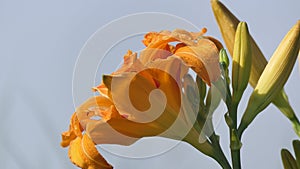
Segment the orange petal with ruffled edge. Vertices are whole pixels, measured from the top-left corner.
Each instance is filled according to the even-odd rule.
[[[189,66],[209,85],[213,82],[217,80],[220,76],[219,55],[219,51],[215,43],[210,40],[206,39],[200,39],[198,42],[197,46],[188,46],[178,47],[176,51],[175,50],[175,55],[179,56],[183,61],[187,63],[188,67]]]
[[[74,140],[75,139],[77,138],[75,137],[80,137],[83,135],[81,134],[83,130],[80,124],[76,115],[76,111],[72,116],[70,122],[69,131],[63,132],[62,135],[62,140],[61,145],[62,147],[66,147],[69,146],[70,142]]]
[[[124,114],[121,115],[115,108],[113,104],[109,98],[99,95],[101,96],[95,96],[90,98],[85,102],[77,108],[77,115],[85,131],[93,141],[94,143],[99,144],[113,144],[126,145],[130,145],[136,141],[136,138],[129,137],[116,131],[108,122],[112,119],[118,121],[122,121],[122,119],[126,120],[127,116]],[[118,123],[115,125],[121,126],[125,130],[129,130],[127,125],[123,125]],[[92,118],[98,116],[96,119]]]
[[[95,146],[94,142],[85,134],[81,139],[81,137],[77,137],[74,141],[71,142],[69,150],[69,156],[72,162],[77,166],[83,169],[112,169],[113,167],[109,164],[107,162],[99,153]]]
[[[162,31],[158,33],[156,32],[151,32],[145,35],[143,42],[147,47],[141,54],[140,60],[145,64],[157,59],[164,59],[170,56],[174,53],[178,55],[185,62],[208,84],[210,85],[211,81],[215,81],[220,77],[219,59],[218,55],[219,51],[222,47],[222,45],[219,41],[212,37],[206,37],[202,35],[206,32],[205,27],[203,30],[197,33],[190,32],[184,31],[186,30],[177,29],[171,32],[169,31]],[[174,46],[168,44],[171,42],[178,42],[175,48]],[[173,46],[172,50],[171,51],[170,46]]]
[[[106,121],[111,118],[109,117],[112,115],[105,113],[113,104],[113,102],[107,97],[100,95],[101,96],[92,97],[87,100],[76,109],[77,116],[83,129],[85,130],[86,126],[87,123],[95,118],[101,118],[102,121]]]
[[[123,59],[123,63],[122,67],[121,67],[116,71],[111,74],[117,74],[125,72],[130,72],[132,71],[137,72],[143,69],[144,67],[143,65],[137,57],[137,53],[133,52],[130,50],[129,49],[125,55],[124,55]]]
[[[181,29],[175,29],[173,32],[165,30],[160,32],[151,32],[146,34],[144,38],[143,42],[147,48],[142,51],[140,57],[141,62],[144,64],[148,63],[157,59],[165,59],[170,56],[173,55],[175,47],[174,46],[169,44],[171,42],[181,42],[187,45],[193,45],[195,44],[194,39],[194,34],[191,33]],[[201,31],[200,34],[202,35]]]
[[[137,72],[141,71],[144,67],[144,66],[137,57],[137,53],[135,53],[130,50],[129,49],[125,55],[124,55],[123,59],[123,63],[121,67],[116,71],[111,74],[115,75],[126,72]],[[92,88],[93,91],[98,91],[101,95],[106,96],[108,96],[108,91],[106,87],[102,82],[99,86],[95,87]]]
[[[95,147],[95,145],[91,139],[86,135],[82,135],[83,128],[82,127],[77,116],[77,115],[76,111],[72,116],[70,123],[69,129],[70,130],[63,133],[62,134],[62,139],[61,146],[64,147],[70,146],[69,149],[69,155],[70,159],[74,164],[83,169],[112,169],[112,166],[106,162],[106,161],[99,153]]]

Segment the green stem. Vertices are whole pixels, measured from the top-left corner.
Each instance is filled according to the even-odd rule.
[[[229,126],[230,130],[230,147],[231,151],[232,163],[233,169],[241,169],[241,164],[240,151],[241,145],[240,140],[237,133],[237,110],[238,104],[234,102],[231,102],[231,107],[230,105],[228,112],[229,110],[229,115],[233,123],[233,124]]]
[[[223,169],[232,169],[223,152],[219,155],[218,155],[217,159],[215,159],[221,166]]]
[[[232,169],[230,165],[223,152],[221,151],[217,151],[215,148],[216,148],[215,145],[213,145],[207,141],[203,143],[190,143],[190,144],[201,152],[217,161],[222,168],[225,169]],[[212,154],[207,152],[207,147],[209,146],[213,147],[213,149],[212,149],[214,153]]]
[[[241,169],[241,165],[240,160],[241,162],[240,157],[240,149],[236,150],[232,150],[231,148],[232,163],[233,167],[233,169]]]
[[[219,139],[218,136],[213,133],[210,137],[211,142],[208,140],[202,143],[199,142],[199,136],[201,132],[201,128],[197,128],[200,126],[195,125],[186,136],[183,140],[190,144],[198,150],[204,154],[214,159],[215,160],[221,165],[223,169],[231,169],[231,167],[226,157],[223,152],[219,143]]]
[[[215,133],[214,131],[211,137],[210,135],[210,139],[214,148],[217,150],[218,154],[218,158],[219,160],[216,159],[220,165],[221,165],[223,169],[231,169],[231,167],[222,149],[219,141],[219,138]]]

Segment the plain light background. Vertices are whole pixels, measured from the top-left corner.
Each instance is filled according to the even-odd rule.
[[[163,1],[156,0],[148,1],[142,1],[132,0],[128,1],[72,0],[59,1],[59,0],[46,1],[30,0],[26,1],[8,0],[0,0],[0,128],[0,169],[33,169],[37,168],[52,169],[69,169],[76,168],[68,159],[67,150],[60,147],[60,133],[68,129],[69,120],[74,110],[72,94],[72,75],[77,56],[84,43],[97,29],[114,19],[137,12],[163,12],[179,16],[188,20],[199,27],[208,27],[208,34],[222,40],[212,13],[209,0]],[[300,14],[300,0],[275,1],[269,0],[262,1],[236,0],[224,0],[223,2],[242,20],[247,22],[251,33],[254,37],[268,60],[285,34],[298,21]],[[242,164],[244,169],[259,168],[269,168],[276,169],[283,168],[280,159],[280,148],[287,148],[291,150],[292,139],[297,139],[288,120],[272,105],[260,115],[245,133],[243,138],[242,157]],[[104,153],[105,157],[116,169],[149,168],[173,168],[177,169],[190,168],[202,168],[209,169],[220,168],[216,162],[196,151],[189,145],[183,143],[167,153],[153,158],[143,159],[128,159]],[[299,94],[300,76],[297,63],[285,88],[295,111],[300,116]],[[221,136],[221,140],[225,153],[229,156],[227,128],[223,122],[217,126],[217,131]],[[247,93],[251,92],[252,88],[248,87]],[[244,98],[242,104],[247,104]],[[245,107],[241,106],[240,111]]]

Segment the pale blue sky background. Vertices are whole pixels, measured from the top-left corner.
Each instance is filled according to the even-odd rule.
[[[60,140],[60,133],[68,128],[69,119],[74,110],[72,95],[72,75],[77,56],[84,43],[97,29],[114,19],[137,12],[163,12],[173,14],[189,20],[198,27],[208,27],[208,34],[221,38],[211,10],[209,0],[163,1],[158,0],[146,1],[132,1],[68,0],[63,1],[57,0],[48,1],[30,0],[24,1],[10,0],[0,0],[0,116],[0,169],[34,169],[38,168],[51,169],[67,169],[77,168],[68,161],[67,149],[63,149],[59,146]],[[300,19],[300,0],[283,0],[279,1],[265,0],[224,0],[223,2],[242,20],[247,21],[251,33],[255,38],[265,55],[269,58],[287,31]],[[284,147],[291,149],[291,140],[297,138],[291,128],[290,124],[274,106],[270,106],[263,114],[259,116],[246,132],[243,138],[242,156],[244,169],[261,168],[268,168],[277,169],[282,168],[280,157],[280,149]],[[138,160],[121,158],[105,152],[106,159],[114,165],[116,169],[149,168],[173,168],[177,169],[190,168],[201,168],[210,169],[219,168],[216,162],[196,151],[192,147],[182,143],[174,149],[158,157]],[[300,116],[299,94],[300,76],[297,64],[286,86],[287,93],[296,112]],[[221,134],[222,144],[228,156],[227,128],[223,122],[217,127],[217,132]],[[248,93],[253,89],[249,88]]]

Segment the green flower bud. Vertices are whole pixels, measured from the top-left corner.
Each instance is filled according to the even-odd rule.
[[[262,74],[249,100],[247,107],[243,116],[238,130],[240,135],[247,127],[253,120],[257,115],[260,112],[267,107],[283,88],[283,87],[287,80],[292,70],[297,58],[300,45],[300,21],[298,21],[296,25],[293,26],[284,38],[274,53]]]
[[[211,4],[213,11],[224,41],[228,50],[231,55],[232,57],[233,55],[233,51],[235,39],[236,31],[238,25],[240,21],[218,0],[211,0]],[[253,87],[255,87],[262,72],[267,64],[267,61],[256,43],[252,37],[250,35],[250,41],[252,49],[252,65],[250,77],[249,82]]]
[[[229,59],[225,49],[223,48],[222,48],[219,53],[219,61],[221,65],[222,65],[224,69],[227,69],[229,65]]]
[[[218,0],[211,0],[211,5],[217,22],[223,37],[224,41],[229,52],[232,57],[233,53],[234,39],[237,26],[240,21]],[[256,87],[258,80],[267,64],[267,61],[256,43],[252,37],[250,39],[252,50],[252,65],[249,82],[252,87]],[[300,132],[299,128],[294,126],[300,126],[300,124],[287,98],[282,96],[284,95],[280,94],[272,101],[274,105],[279,108],[282,113],[289,118],[293,124],[295,131],[300,136]],[[283,90],[279,92],[285,94]],[[290,117],[294,117],[292,121]],[[300,58],[299,61],[300,64]]]
[[[233,96],[232,100],[233,104],[238,104],[248,84],[250,73],[251,67],[252,53],[250,41],[250,36],[248,30],[247,24],[244,22],[240,22],[237,28],[235,39],[233,55],[232,79]]]
[[[229,63],[229,59],[225,49],[223,48],[222,48],[219,53],[219,61],[221,69],[221,73],[224,78],[225,81],[228,86],[230,84],[229,71],[228,69],[230,61]]]

